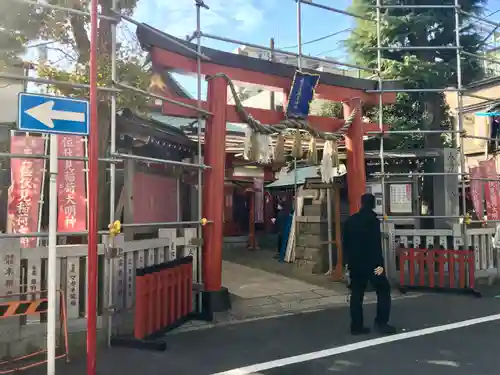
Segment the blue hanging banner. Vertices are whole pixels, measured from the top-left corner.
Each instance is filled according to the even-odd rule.
[[[286,113],[287,118],[307,119],[310,109],[310,103],[313,99],[315,89],[319,81],[320,75],[318,74],[313,74],[296,71],[290,92]]]

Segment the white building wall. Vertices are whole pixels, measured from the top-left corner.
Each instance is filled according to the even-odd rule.
[[[18,94],[24,90],[23,82],[16,80],[12,80],[0,79],[0,124],[5,123],[11,123],[17,121],[18,98]],[[23,75],[23,69],[10,69],[8,70],[3,70],[3,72],[11,74],[19,75]]]

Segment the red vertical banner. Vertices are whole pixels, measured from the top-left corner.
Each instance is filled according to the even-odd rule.
[[[485,196],[486,208],[488,220],[500,220],[499,210],[500,208],[500,199],[499,194],[500,190],[498,181],[486,181],[484,185],[485,187]],[[493,179],[497,179],[496,164],[495,159],[491,159],[486,161],[481,161],[479,165],[481,172],[483,178]]]
[[[11,185],[9,191],[9,202],[8,209],[9,223],[8,232],[13,233],[29,233],[38,231],[39,213],[39,206],[41,195],[41,190],[43,175],[44,163],[44,159],[25,159],[13,158],[11,161]],[[43,155],[45,152],[45,139],[41,137],[25,136],[11,136],[11,153],[15,154],[34,155]],[[27,238],[21,238],[20,243],[22,248],[36,247],[36,238]]]
[[[86,230],[86,217],[87,215],[86,204],[85,161],[73,160],[59,160],[57,181],[58,189],[58,232],[78,232]],[[84,144],[83,137],[71,135],[61,135],[57,137],[58,141],[58,145],[59,157],[84,157]]]
[[[483,181],[481,180],[482,176],[481,171],[479,167],[469,167],[470,179],[470,194],[473,207],[478,219],[482,221],[484,214],[483,188]]]

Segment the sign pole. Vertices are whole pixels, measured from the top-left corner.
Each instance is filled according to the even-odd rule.
[[[89,116],[89,102],[84,100],[39,94],[27,93],[20,93],[18,100],[18,129],[25,132],[50,133],[49,178],[49,231],[48,264],[47,349],[47,375],[55,375],[56,340],[56,315],[57,287],[56,283],[57,265],[57,214],[58,206],[57,185],[58,163],[58,143],[57,134],[69,134],[85,136],[89,135],[89,117],[93,130],[91,137],[91,152],[89,156],[89,168],[92,181],[89,190],[90,211],[88,259],[88,300],[87,307],[88,325],[87,329],[88,361],[88,375],[95,375],[96,331],[97,307],[97,168],[98,146],[97,121],[97,88],[96,81],[97,73],[95,43],[96,35],[97,1],[93,1],[93,18],[94,22],[93,33],[93,62],[91,66],[91,86],[90,95],[92,106],[91,115]]]
[[[57,271],[56,267],[57,251],[57,207],[58,203],[57,190],[58,160],[58,142],[57,135],[51,133],[50,138],[50,146],[49,165],[50,169],[49,190],[49,221],[48,266],[48,301],[47,334],[47,375],[55,375],[56,346],[56,308],[57,292],[56,279]]]
[[[88,167],[89,169],[89,189],[88,193],[89,199],[88,256],[87,324],[87,375],[96,375],[96,357],[97,305],[97,276],[98,256],[97,252],[98,232],[98,156],[99,152],[98,115],[97,65],[98,19],[98,0],[91,0],[90,14],[90,72],[89,76],[90,90],[90,123]]]

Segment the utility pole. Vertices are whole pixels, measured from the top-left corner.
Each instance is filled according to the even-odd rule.
[[[275,62],[275,56],[274,52],[275,46],[275,42],[274,38],[271,38],[270,40],[271,58],[271,62]],[[276,109],[275,100],[275,95],[274,91],[270,91],[270,110],[274,110]]]

